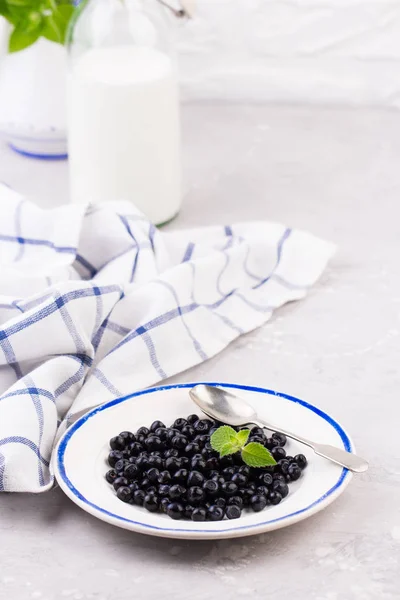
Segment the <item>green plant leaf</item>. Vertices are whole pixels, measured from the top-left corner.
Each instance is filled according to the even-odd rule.
[[[261,467],[272,466],[276,464],[275,460],[271,454],[262,444],[255,442],[251,442],[242,449],[241,455],[243,460],[248,466],[253,467]]]
[[[71,17],[74,11],[74,7],[71,5],[60,5],[49,14],[46,14],[44,18],[44,26],[42,34],[48,40],[64,44],[65,40],[67,27]]]
[[[238,432],[237,432],[236,436],[237,440],[240,445],[240,447],[243,447],[247,442],[250,434],[250,430],[248,429],[243,429]]]
[[[232,427],[228,426],[221,426],[211,435],[210,441],[212,448],[216,451],[220,453],[223,447],[227,444],[231,444],[231,446],[236,446],[235,442],[236,440],[236,431]]]
[[[19,51],[24,49],[28,47],[37,41],[41,34],[41,27],[37,27],[37,28],[31,31],[27,31],[22,27],[16,26],[11,35],[9,41],[9,50],[11,53]]]
[[[220,452],[219,450],[220,457],[222,457],[236,453],[238,449],[236,444],[228,442],[222,446]]]

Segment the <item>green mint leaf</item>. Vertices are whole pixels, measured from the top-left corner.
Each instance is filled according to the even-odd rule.
[[[220,450],[219,453],[221,458],[222,457],[233,454],[238,451],[237,445],[233,443],[229,443],[224,444]]]
[[[237,431],[236,438],[237,440],[240,445],[240,448],[243,448],[247,442],[250,434],[250,430],[248,429],[243,429],[238,432]]]
[[[241,455],[243,460],[248,466],[253,467],[261,467],[272,466],[276,464],[275,460],[271,454],[262,444],[255,442],[251,442],[242,449]]]
[[[236,431],[232,428],[228,426],[221,426],[211,435],[210,441],[212,448],[216,451],[220,453],[222,449],[226,444],[230,444],[235,447],[236,435]]]
[[[9,40],[9,49],[10,53],[19,51],[24,49],[36,42],[36,41],[40,36],[41,32],[41,28],[39,27],[33,31],[28,32],[23,29],[16,27],[12,33]]]

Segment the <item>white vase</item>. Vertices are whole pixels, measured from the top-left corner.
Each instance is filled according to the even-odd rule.
[[[0,31],[0,134],[16,151],[32,157],[54,159],[67,157],[66,122],[66,100],[65,96],[66,80],[66,50],[60,45],[41,38],[27,49],[11,54],[5,52],[6,41],[8,34],[4,32],[4,23],[2,35]]]

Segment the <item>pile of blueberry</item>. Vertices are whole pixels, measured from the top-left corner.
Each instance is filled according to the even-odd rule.
[[[308,462],[304,455],[287,456],[285,450],[286,436],[274,432],[269,439],[261,428],[252,428],[249,441],[259,442],[269,449],[277,462],[274,467],[250,468],[243,463],[240,454],[221,457],[211,448],[210,437],[220,424],[191,414],[190,417],[176,419],[171,428],[156,420],[150,428],[140,427],[135,434],[126,430],[110,440],[111,451],[108,457],[108,462],[111,468],[106,475],[106,479],[114,488],[118,497],[121,501],[146,508],[149,512],[163,512],[173,519],[187,518],[196,521],[231,519],[239,518],[244,507],[257,512],[263,510],[266,506],[279,504],[289,493],[288,483],[299,479]]]

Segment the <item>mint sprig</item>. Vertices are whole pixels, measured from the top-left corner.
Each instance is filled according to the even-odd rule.
[[[251,467],[261,467],[272,466],[277,463],[269,451],[261,444],[257,442],[251,442],[247,444],[250,433],[250,429],[244,429],[237,432],[230,426],[221,426],[211,436],[210,441],[212,448],[219,453],[221,457],[234,454],[240,451],[243,462]]]

